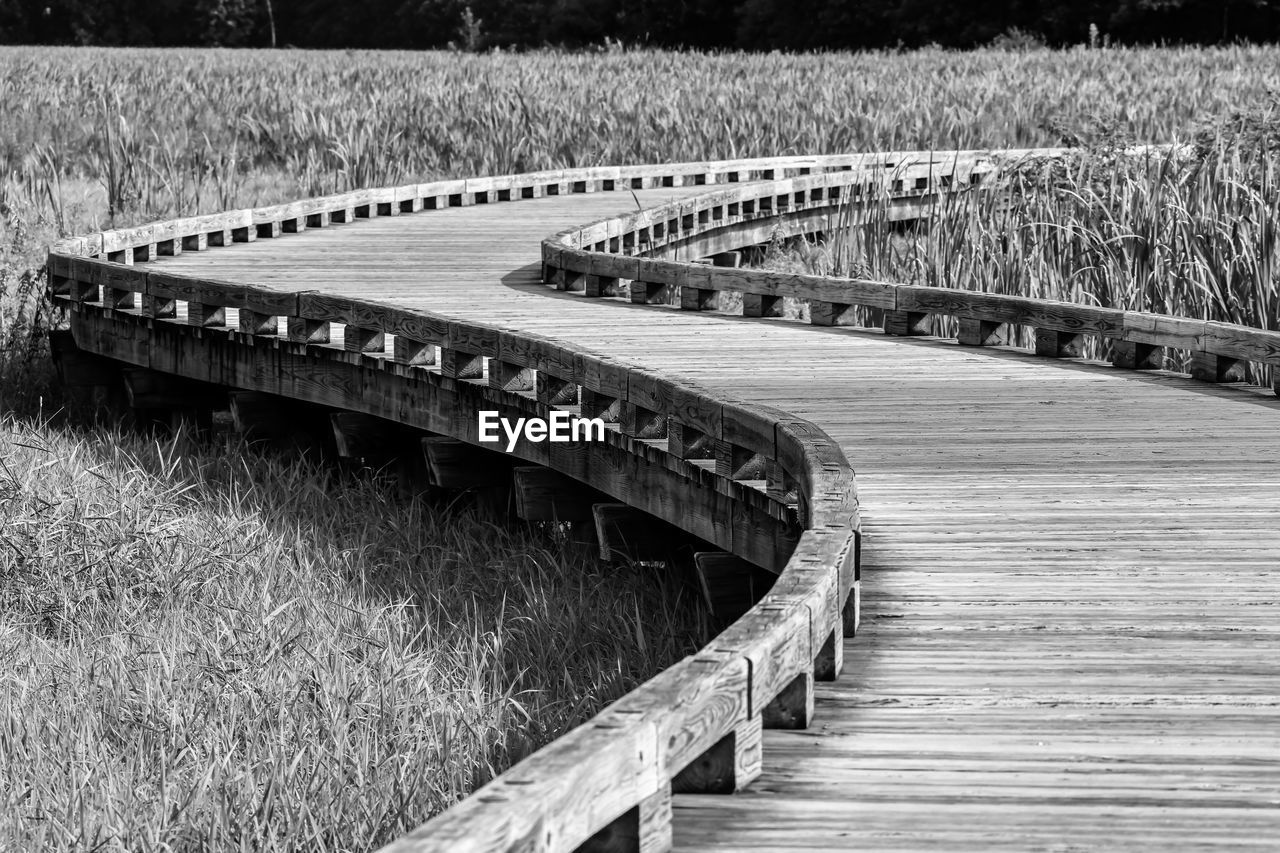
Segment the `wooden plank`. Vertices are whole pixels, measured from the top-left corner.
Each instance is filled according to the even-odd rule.
[[[1204,351],[1220,356],[1273,365],[1280,365],[1280,332],[1248,328],[1236,325],[1216,322],[1205,322],[1203,329],[1202,344]]]
[[[1091,334],[1106,337],[1119,337],[1127,327],[1127,313],[1112,309],[1012,296],[934,287],[900,285],[896,290],[897,298],[895,310],[945,315],[997,323],[1005,323],[1079,334]]]
[[[658,764],[661,774],[673,779],[674,791],[709,793],[730,793],[743,788],[760,774],[761,718],[749,715],[749,665],[745,659],[735,655],[705,650],[686,659],[647,682],[643,691],[636,691],[618,701],[602,716],[651,719],[657,730]]]
[[[601,494],[554,470],[540,467],[516,466],[512,470],[517,515],[525,521],[550,522],[572,522],[595,521],[592,506],[602,501]]]
[[[670,560],[675,550],[688,541],[688,537],[682,531],[646,513],[637,510],[625,504],[611,503],[596,503],[592,508],[600,549],[601,558],[606,560],[665,561]]]
[[[147,275],[147,295],[157,298],[192,301],[211,306],[235,308],[272,316],[296,316],[299,297],[296,293],[272,290],[232,281],[195,278],[152,270]]]
[[[204,383],[195,382],[145,368],[129,368],[121,371],[129,405],[139,409],[225,408],[227,396],[225,389]]]
[[[713,281],[717,289],[736,290],[747,293],[779,297],[783,296],[820,301],[885,308],[894,308],[897,285],[867,280],[739,269],[732,270],[715,268]]]
[[[1123,340],[1138,343],[1166,347],[1200,350],[1205,332],[1205,322],[1161,315],[1136,312],[1123,312]]]
[[[121,363],[105,358],[77,347],[73,333],[69,330],[52,330],[49,335],[50,348],[61,384],[67,387],[76,388],[111,385],[119,382],[121,377]]]
[[[404,427],[393,421],[357,412],[334,412],[330,416],[338,456],[344,458],[360,458],[370,460],[377,465],[383,464],[399,455],[406,440],[407,433]]]
[[[512,467],[509,459],[500,453],[483,450],[465,442],[450,437],[433,436],[420,439],[432,484],[447,489],[479,488],[506,485],[510,480]]]
[[[425,311],[416,311],[371,300],[309,292],[296,294],[296,306],[287,314],[315,321],[329,321],[398,336],[420,343],[441,343],[449,336],[449,320]]]

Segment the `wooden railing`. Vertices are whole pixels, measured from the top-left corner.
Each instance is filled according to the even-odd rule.
[[[597,222],[559,234],[543,242],[543,260],[548,279],[561,289],[581,292],[586,296],[619,296],[635,303],[661,302],[664,289],[677,288],[680,307],[689,311],[711,308],[718,292],[740,292],[743,316],[780,316],[783,296],[808,300],[811,324],[828,326],[854,323],[853,307],[883,309],[885,333],[905,336],[930,334],[932,315],[957,318],[959,343],[974,347],[1008,342],[1007,326],[1033,329],[1036,355],[1059,358],[1081,356],[1087,335],[1109,340],[1112,361],[1118,368],[1162,369],[1165,349],[1187,351],[1192,377],[1211,383],[1244,381],[1247,363],[1280,367],[1280,331],[1199,319],[952,288],[744,269],[724,269],[675,258],[679,253],[690,259],[769,239],[778,226],[787,235],[826,231],[846,225],[836,213],[876,211],[892,220],[927,216],[939,193],[982,183],[993,169],[984,154],[897,155],[895,168],[868,185],[868,172],[837,172],[744,186]],[[1053,154],[1058,151],[1002,152],[1005,157]],[[1272,388],[1280,395],[1280,372],[1273,371]],[[761,223],[762,210],[773,215]]]
[[[616,423],[604,442],[582,446],[519,443],[515,455],[554,468],[780,575],[768,595],[699,653],[685,659],[390,847],[391,851],[662,849],[669,845],[671,792],[726,792],[741,788],[760,772],[762,727],[804,727],[813,715],[813,679],[833,678],[841,671],[842,639],[857,628],[859,525],[853,471],[836,443],[807,421],[529,333],[375,302],[177,276],[141,264],[164,255],[269,238],[371,217],[560,194],[661,186],[731,184],[730,188],[573,229],[543,242],[545,280],[565,290],[650,303],[677,287],[681,308],[709,308],[720,291],[741,291],[746,316],[777,315],[783,296],[808,299],[812,323],[846,323],[851,305],[882,308],[891,334],[920,334],[930,313],[960,317],[962,343],[992,343],[1002,323],[1033,326],[1041,355],[1071,356],[1086,333],[1112,338],[1119,365],[1149,367],[1159,346],[1191,349],[1201,376],[1228,379],[1239,360],[1280,364],[1280,335],[1246,327],[942,288],[714,267],[691,261],[783,234],[829,231],[855,210],[886,204],[890,217],[922,217],[941,194],[982,184],[995,167],[982,151],[795,158],[564,171],[369,190],[288,205],[179,220],[62,241],[49,255],[50,290],[69,306],[81,346],[124,361],[198,379],[362,411],[477,443],[477,411],[486,407],[519,416],[565,408]],[[331,344],[334,323],[343,325],[342,346]]]
[[[662,673],[585,724],[511,770],[391,848],[421,850],[567,850],[601,845],[661,849],[668,838],[671,791],[733,791],[760,772],[762,726],[806,726],[812,714],[814,678],[834,678],[842,668],[842,639],[857,623],[858,512],[853,473],[838,445],[809,422],[528,333],[375,302],[175,275],[145,264],[165,255],[273,238],[370,217],[577,192],[744,181],[830,169],[891,169],[892,157],[851,155],[545,173],[365,191],[293,204],[157,223],[62,241],[49,254],[51,294],[69,307],[78,344],[103,356],[189,378],[361,411],[476,443],[481,408],[517,417],[561,407],[616,423],[605,442],[577,445],[519,443],[514,455],[561,471],[755,564],[780,573],[767,597],[701,652]],[[334,323],[343,326],[341,346],[332,345]]]

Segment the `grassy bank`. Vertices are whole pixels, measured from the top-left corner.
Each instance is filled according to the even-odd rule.
[[[197,452],[186,442],[5,420],[0,432],[0,703],[0,849],[173,849],[362,850],[403,832],[697,646],[700,618],[660,572],[602,564],[581,552],[565,551],[545,532],[496,524],[470,511],[396,499],[394,485],[375,475],[344,476],[247,452]]]

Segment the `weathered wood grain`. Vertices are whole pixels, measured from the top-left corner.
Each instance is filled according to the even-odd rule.
[[[1204,323],[1202,338],[1203,349],[1215,355],[1273,365],[1280,365],[1280,332],[1246,328],[1240,326],[1210,321]]]
[[[1265,837],[1257,812],[1275,788],[1255,758],[1266,755],[1276,646],[1257,602],[1274,601],[1274,486],[1264,473],[1278,460],[1255,440],[1273,422],[1275,404],[1243,389],[1196,384],[1164,373],[1134,374],[931,343],[895,343],[863,331],[807,330],[785,320],[741,322],[711,311],[679,312],[538,292],[536,242],[544,232],[631,206],[629,197],[563,174],[545,183],[566,194],[511,208],[477,197],[443,211],[364,221],[320,234],[155,259],[141,268],[366,299],[494,328],[456,330],[488,363],[486,384],[454,382],[433,369],[367,365],[323,348],[106,314],[95,304],[73,306],[73,323],[88,344],[139,363],[242,388],[269,381],[277,392],[470,435],[478,405],[537,412],[526,390],[488,387],[508,364],[545,401],[574,406],[583,381],[623,404],[622,421],[667,413],[667,447],[616,432],[589,448],[520,446],[521,453],[763,565],[780,550],[794,562],[749,629],[671,677],[718,686],[707,693],[660,688],[653,701],[598,718],[629,733],[628,712],[653,734],[625,742],[667,750],[661,766],[626,750],[600,753],[610,772],[646,780],[593,809],[572,761],[595,742],[574,741],[530,776],[469,801],[404,849],[506,849],[550,837],[550,849],[571,849],[660,795],[670,776],[696,766],[703,790],[736,788],[758,770],[757,727],[805,718],[810,688],[820,699],[808,731],[769,730],[765,738],[765,783],[729,797],[677,795],[673,838],[682,849],[831,849],[843,846],[1015,849],[1105,840],[1206,838],[1205,819],[1222,838]],[[752,485],[724,481],[688,451],[694,434],[747,450],[752,430],[737,436],[739,399],[798,413],[774,423],[774,456],[759,487],[798,503],[752,504]],[[1218,341],[1246,332],[1128,317],[1128,336],[1115,349],[1165,346],[1227,358],[1244,357]],[[648,225],[672,246],[742,215],[747,198],[785,195],[775,188],[708,203],[688,203]],[[1063,337],[1100,333],[1024,313],[967,318],[1042,328],[1061,357]],[[604,249],[627,250],[626,229],[575,227],[596,249],[569,259],[595,265]],[[841,447],[859,466],[869,521],[865,579],[859,579],[859,501]],[[793,178],[783,200],[790,216],[830,187],[811,175]],[[898,176],[904,193],[931,191],[934,175],[905,170]],[[788,544],[779,510],[797,513],[810,529]],[[685,176],[650,174],[648,193],[671,192]],[[862,594],[870,609],[860,627],[849,606]],[[609,356],[592,367],[581,354],[592,347]],[[678,278],[683,267],[655,264],[648,268]],[[399,271],[385,259],[414,258]]]

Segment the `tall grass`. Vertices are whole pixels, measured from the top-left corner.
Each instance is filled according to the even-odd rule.
[[[1056,142],[1055,126],[1075,127],[1102,113],[1138,141],[1162,142],[1183,133],[1196,116],[1225,114],[1235,105],[1252,103],[1280,84],[1277,49],[1236,47],[1212,50],[1000,51],[787,55],[706,55],[657,52],[494,54],[328,52],[0,49],[3,114],[23,118],[0,125],[0,169],[32,199],[41,217],[64,227],[105,227],[144,219],[277,202],[305,195],[396,182],[557,167],[895,148],[1022,147]],[[45,180],[62,182],[60,199],[48,201]],[[69,222],[69,208],[87,201],[84,219]]]
[[[180,437],[166,441],[127,433],[83,432],[4,420],[0,430],[0,780],[0,850],[364,850],[403,832],[694,648],[702,638],[701,618],[662,573],[599,561],[561,546],[542,531],[498,525],[470,512],[396,500],[394,485],[368,473],[338,484],[324,471],[255,454],[200,451]]]
[[[0,236],[0,245],[22,247],[7,254],[9,303],[20,279],[40,278],[41,246],[60,236],[380,184],[557,167],[858,150],[1026,146],[1058,143],[1067,132],[1099,119],[1137,143],[1187,139],[1196,121],[1261,101],[1280,86],[1280,48],[1234,47],[1217,49],[1050,50],[786,55],[696,54],[661,52],[486,54],[332,51],[211,51],[0,48]]]
[[[1265,329],[1280,328],[1280,188],[1276,152],[1280,150],[1280,118],[1268,106],[1243,119],[1238,115],[1201,131],[1192,152],[1172,150],[1135,156],[1112,144],[1093,144],[1066,158],[1009,162],[997,187],[943,198],[919,226],[907,230],[888,220],[883,203],[850,224],[827,246],[805,246],[793,260],[811,270],[918,284],[1010,294],[1242,324]],[[938,320],[936,331],[950,335],[951,325]]]
[[[0,849],[365,849],[415,824],[693,646],[703,627],[662,577],[569,554],[539,531],[514,531],[466,514],[397,501],[377,476],[350,479],[244,452],[227,455],[123,433],[47,423],[38,414],[57,408],[44,334],[52,318],[42,298],[44,245],[62,235],[393,182],[573,166],[835,151],[1050,145],[1096,118],[1134,142],[1191,139],[1196,120],[1262,101],[1280,82],[1277,48],[756,56],[618,52],[607,55],[0,49],[0,367],[0,780]],[[1214,312],[1260,325],[1274,316],[1274,167],[1242,147],[1193,163],[1118,163],[1103,152],[1060,169],[1012,171],[1013,198],[974,194],[947,204],[927,230],[908,235],[887,227],[849,231],[851,249],[807,248],[801,264],[912,280],[1146,306],[1180,293],[1177,313]]]

